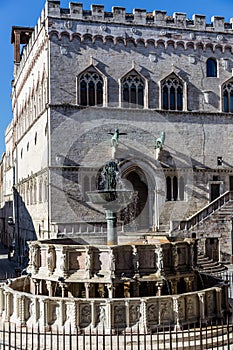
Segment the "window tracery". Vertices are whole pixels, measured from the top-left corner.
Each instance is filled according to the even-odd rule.
[[[229,112],[233,113],[233,80],[229,81],[223,85],[223,111],[225,112]]]
[[[103,89],[104,83],[103,79],[100,74],[99,74],[95,71],[87,71],[81,75],[79,79],[79,101],[80,105],[86,106],[103,105]]]
[[[123,106],[126,107],[133,107],[140,108],[144,107],[144,99],[145,83],[141,76],[135,72],[132,72],[122,78],[121,82],[122,88],[122,96]]]
[[[171,75],[164,80],[161,85],[162,89],[162,108],[166,110],[183,110],[183,88],[184,90],[183,84],[179,78],[175,75]]]

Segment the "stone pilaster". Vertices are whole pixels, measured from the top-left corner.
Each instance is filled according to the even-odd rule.
[[[12,306],[12,302],[11,293],[9,291],[5,291],[5,321],[10,321]],[[18,311],[18,304],[16,306]]]
[[[0,290],[0,315],[1,317],[4,310],[5,306],[4,299],[5,301],[4,296],[4,291],[1,287]]]
[[[178,299],[180,298],[176,297],[173,297],[173,308],[174,316],[175,330],[179,331],[182,328],[180,323],[179,312],[179,306]]]
[[[128,328],[129,330],[130,326],[130,314],[129,305],[129,301],[127,300],[126,299],[125,304],[126,319],[126,328]]]
[[[53,294],[52,282],[48,280],[46,280],[46,286],[50,297],[54,295]]]
[[[39,322],[40,326],[45,327],[45,329],[48,325],[48,300],[40,299],[40,315]]]
[[[206,320],[205,311],[205,293],[203,293],[199,292],[201,293],[197,293],[199,298],[199,304],[200,316],[199,314],[201,321],[205,321]]]

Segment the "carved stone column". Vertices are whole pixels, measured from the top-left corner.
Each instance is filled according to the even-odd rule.
[[[193,285],[194,277],[190,276],[191,277],[186,277],[184,278],[186,285],[186,291],[188,292],[192,292],[193,290]]]
[[[134,273],[134,277],[138,277],[139,275],[139,258],[138,254],[137,247],[133,245],[132,248],[133,248],[132,257],[133,269]]]
[[[34,295],[39,295],[40,289],[39,291],[40,283],[37,279],[32,279],[32,281],[34,285]]]
[[[50,297],[54,295],[53,294],[52,282],[48,280],[46,280],[46,286]]]
[[[199,298],[199,303],[200,317],[201,321],[205,321],[206,320],[205,313],[205,293],[203,292],[199,292],[201,293],[197,293]]]
[[[87,279],[91,278],[91,271],[92,263],[91,259],[92,261],[92,255],[91,257],[90,251],[88,247],[86,247],[85,265],[85,271],[86,277]]]
[[[177,294],[177,286],[178,280],[176,279],[172,280],[171,279],[171,284],[172,294]]]
[[[85,290],[86,298],[87,300],[90,296],[90,283],[87,282],[83,285],[85,285]]]
[[[163,283],[161,280],[161,282],[157,282],[156,285],[158,290],[157,291],[156,296],[161,296],[162,295],[162,291]]]
[[[113,298],[113,294],[114,288],[112,284],[108,284],[107,286],[108,292],[108,298]]]

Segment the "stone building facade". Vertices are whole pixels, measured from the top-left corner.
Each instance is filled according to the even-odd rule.
[[[175,13],[170,17],[163,11],[147,12],[138,8],[128,14],[123,7],[113,7],[111,12],[105,12],[103,6],[93,4],[90,10],[84,10],[81,3],[70,2],[68,9],[61,9],[59,0],[48,0],[35,28],[12,27],[12,42],[14,46],[14,80],[12,86],[12,103],[14,117],[10,126],[12,133],[12,167],[14,171],[14,200],[17,206],[14,216],[14,229],[19,255],[23,255],[27,240],[73,236],[83,242],[104,243],[106,235],[105,215],[89,203],[85,192],[95,190],[103,165],[112,158],[111,135],[118,128],[120,133],[116,155],[122,180],[125,186],[132,187],[138,194],[137,201],[118,213],[119,233],[123,239],[130,240],[136,231],[139,235],[171,233],[171,222],[185,220],[210,203],[233,189],[232,144],[233,129],[232,118],[233,107],[232,50],[233,39],[232,22],[226,23],[223,17],[213,17],[211,24],[207,24],[205,16],[195,14],[191,20],[183,13]],[[223,246],[227,251],[227,261],[231,256],[231,218],[227,218],[227,230],[219,230],[218,226],[213,229],[208,224],[210,238],[218,238],[217,248],[221,261]],[[158,150],[156,141],[160,136],[162,131],[166,137],[164,143]],[[184,234],[189,235],[198,231],[194,226],[191,231],[186,230]]]

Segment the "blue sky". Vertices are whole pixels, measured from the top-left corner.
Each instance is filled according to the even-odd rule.
[[[10,92],[11,94],[11,81],[13,78],[13,48],[10,42],[11,32],[12,25],[23,26],[30,26],[34,27],[45,3],[45,0],[0,0],[0,75],[1,79],[0,86],[0,156],[5,151],[4,133],[7,126],[12,118]],[[127,12],[132,12],[132,8],[144,8],[148,11],[159,10],[165,10],[169,16],[176,12],[183,12],[187,14],[187,17],[191,19],[193,14],[202,14],[206,15],[207,22],[211,23],[211,16],[224,16],[226,22],[229,22],[231,17],[233,18],[233,0],[148,0],[147,1],[131,0],[95,0],[89,1],[83,1],[83,9],[89,10],[92,3],[105,5],[105,11],[111,11],[112,6],[121,6],[125,7]],[[69,8],[69,0],[61,0],[61,7],[65,8]],[[82,2],[81,0],[77,0],[77,2]]]

